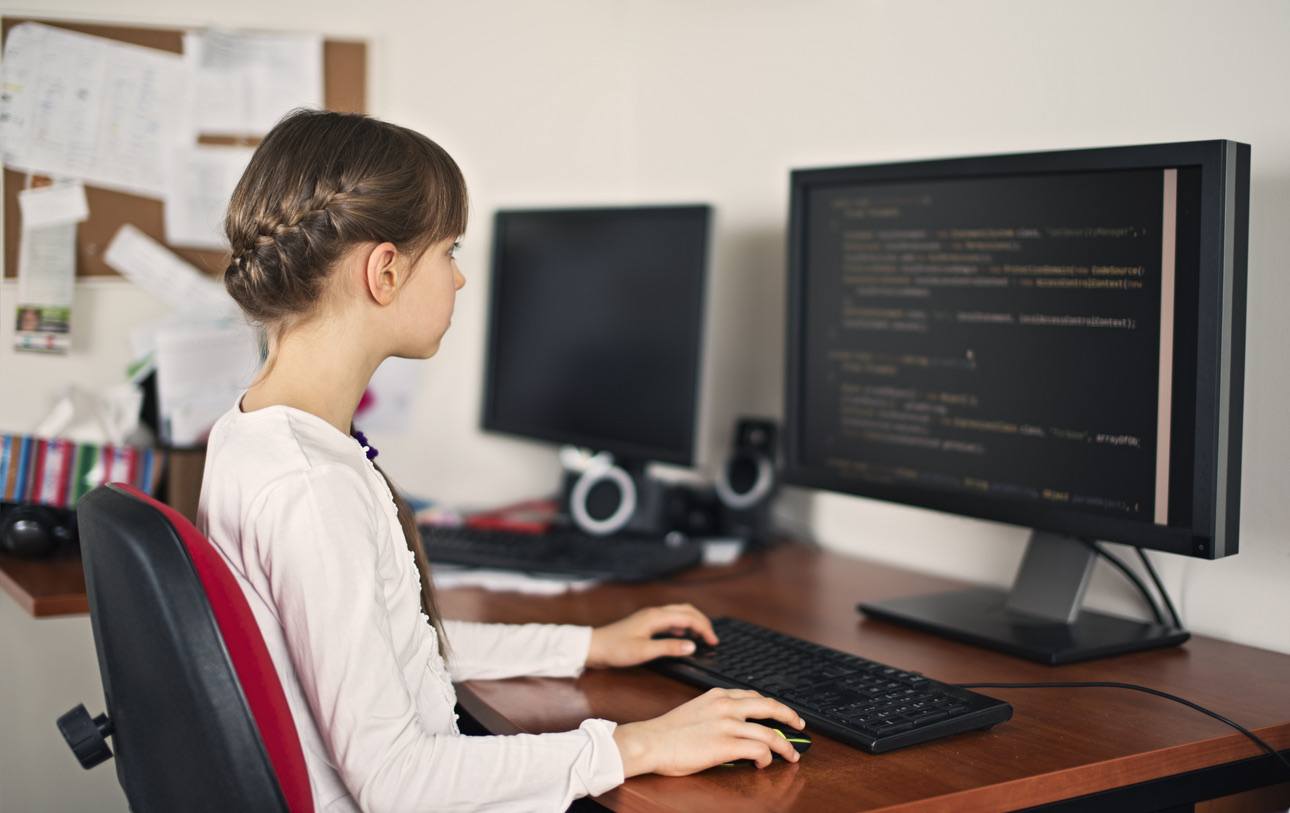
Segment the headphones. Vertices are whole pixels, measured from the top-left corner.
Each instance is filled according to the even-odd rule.
[[[0,503],[0,552],[27,558],[36,558],[49,555],[60,547],[76,543],[76,516],[73,511],[57,509],[42,505]]]

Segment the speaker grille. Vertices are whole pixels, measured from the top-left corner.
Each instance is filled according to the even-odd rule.
[[[618,484],[610,480],[601,480],[593,485],[589,490],[586,501],[587,514],[596,521],[604,521],[611,517],[619,508],[622,498],[621,490]]]

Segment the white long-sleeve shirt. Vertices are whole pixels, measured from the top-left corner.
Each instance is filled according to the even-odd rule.
[[[199,527],[222,553],[248,599],[284,689],[302,744],[316,807],[318,811],[562,810],[576,797],[601,794],[624,781],[621,758],[612,736],[614,722],[590,718],[575,731],[538,735],[462,736],[456,727],[454,680],[529,675],[576,677],[583,669],[592,631],[584,626],[445,622],[450,657],[446,666],[435,633],[421,609],[418,571],[406,545],[389,488],[356,441],[313,414],[281,405],[243,413],[237,405],[217,422],[209,437],[199,510]]]

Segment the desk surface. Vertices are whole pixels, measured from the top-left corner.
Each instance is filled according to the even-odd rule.
[[[88,603],[81,560],[78,554],[62,554],[53,558],[27,559],[0,553],[0,588],[9,594],[26,612],[35,617],[47,617],[88,613]]]
[[[1255,745],[1223,724],[1167,700],[1127,691],[1106,689],[987,690],[1014,705],[1015,718],[991,731],[967,734],[875,757],[820,735],[799,765],[776,763],[764,770],[720,769],[685,778],[637,777],[597,800],[616,811],[670,811],[710,809],[962,811],[1016,809],[1092,794],[1261,756]],[[798,545],[785,545],[725,568],[648,585],[611,585],[551,598],[463,589],[442,591],[439,604],[448,617],[481,621],[603,624],[647,605],[689,601],[712,616],[732,615],[948,682],[995,681],[1111,680],[1138,683],[1179,694],[1244,724],[1280,750],[1290,748],[1290,656],[1197,636],[1182,647],[1060,667],[1047,667],[864,618],[853,609],[857,601],[937,591],[961,584]],[[625,722],[656,716],[696,695],[698,690],[643,669],[589,671],[576,681],[533,678],[465,683],[458,689],[461,704],[494,733],[568,731],[590,716]]]

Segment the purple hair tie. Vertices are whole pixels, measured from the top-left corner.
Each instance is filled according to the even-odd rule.
[[[368,461],[375,459],[378,454],[377,449],[370,445],[364,433],[356,429],[352,433],[353,438],[361,445]]]

